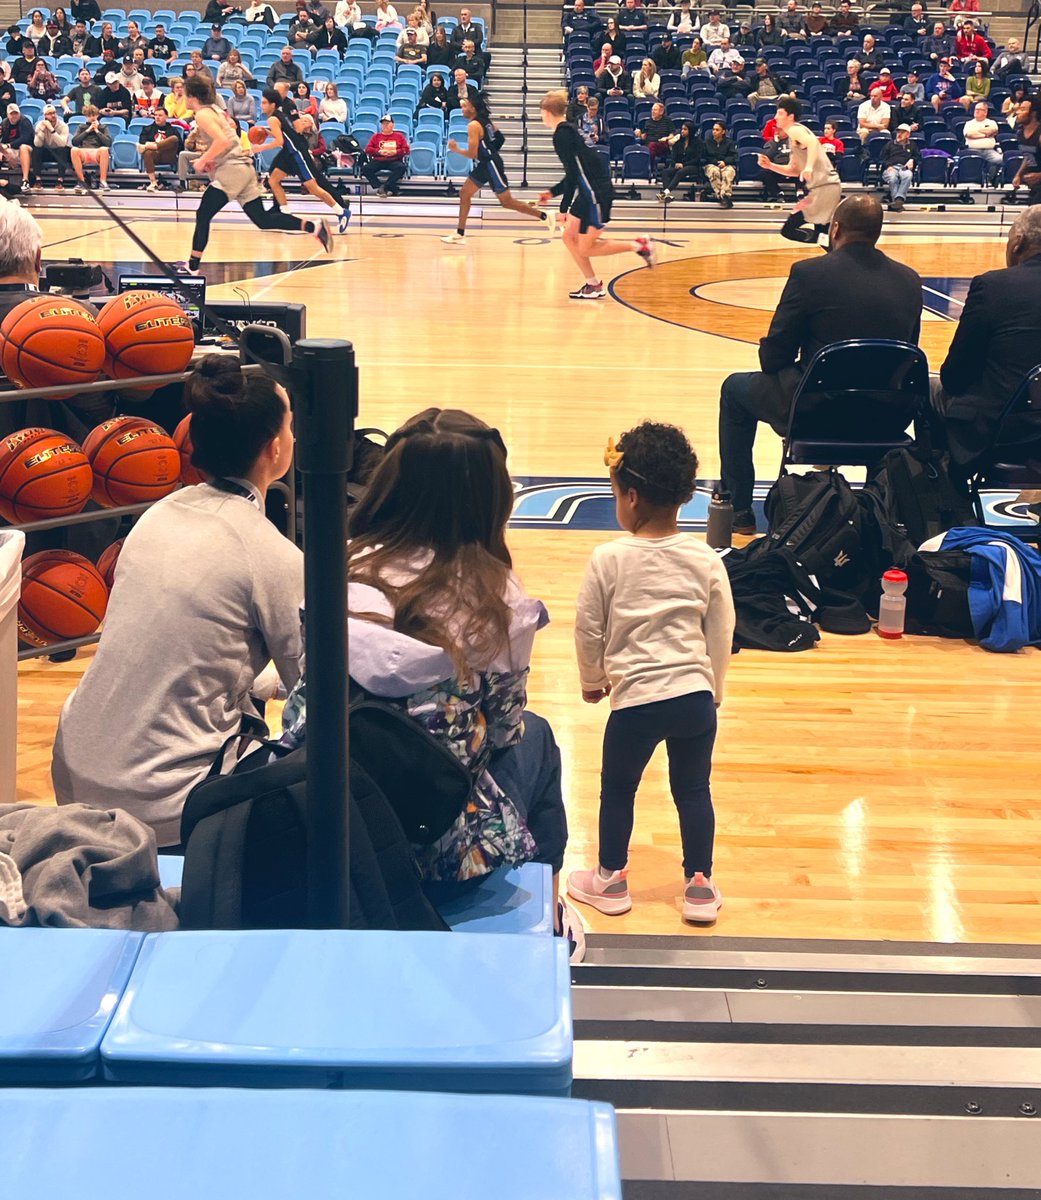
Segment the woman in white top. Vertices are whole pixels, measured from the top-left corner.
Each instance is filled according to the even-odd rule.
[[[30,22],[25,33],[25,37],[32,41],[34,46],[38,46],[39,42],[47,36],[46,25],[41,10],[37,9],[32,11]]]
[[[406,19],[406,25],[399,35],[395,47],[400,50],[407,40],[407,30],[414,30],[416,34],[416,45],[427,47],[430,42],[430,35],[423,25],[420,16],[413,12]]]
[[[346,100],[339,98],[337,84],[329,82],[326,87],[324,96],[319,106],[318,115],[320,122],[334,121],[346,126],[348,119],[348,108]]]
[[[684,861],[684,919],[696,922],[714,921],[723,901],[711,877],[715,820],[709,786],[716,717],[731,652],[735,615],[727,573],[719,556],[700,539],[678,530],[678,511],[694,494],[697,466],[696,454],[680,429],[647,421],[610,443],[604,461],[610,468],[618,521],[627,535],[595,549],[580,590],[575,633],[583,700],[593,704],[609,695],[612,709],[604,735],[599,828],[599,863],[593,869],[571,872],[566,885],[571,897],[614,916],[632,908],[626,870],[636,791],[645,768],[659,742],[667,742],[671,793],[679,815]]]
[[[661,78],[657,71],[656,65],[652,59],[644,58],[640,71],[634,80],[633,87],[633,93],[636,98],[650,98],[657,99],[661,83]]]
[[[232,48],[225,61],[220,64],[217,74],[217,84],[221,87],[230,87],[237,81],[253,81],[254,77],[249,69],[242,61],[240,52],[236,48]]]
[[[400,29],[402,26],[396,10],[387,0],[378,0],[375,14],[377,31],[381,31],[386,28],[395,28]]]

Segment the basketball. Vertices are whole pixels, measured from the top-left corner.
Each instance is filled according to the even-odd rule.
[[[194,335],[191,320],[176,302],[154,291],[135,291],[120,295],[105,305],[97,322],[105,340],[106,352],[105,371],[112,379],[127,379],[147,375],[180,373],[189,365],[194,348]]]
[[[247,135],[250,142],[255,145],[259,145],[268,140],[269,135],[267,130],[263,127],[258,125],[254,125],[249,130]]]
[[[18,387],[31,388],[94,382],[100,374],[105,360],[105,344],[96,317],[77,300],[40,294],[24,301],[10,311],[0,325],[0,365],[8,378]]]
[[[90,496],[92,484],[92,472],[86,456],[80,446],[66,435],[47,428],[28,428],[0,440],[0,514],[10,523],[22,523],[54,517],[70,516],[82,510]]]
[[[121,538],[107,547],[97,561],[96,568],[107,587],[110,591],[113,585],[116,565],[125,540],[125,538]]]
[[[18,637],[29,646],[44,647],[68,639],[87,636],[97,631],[106,610],[108,594],[104,581],[94,566],[85,557],[68,551],[51,550],[38,552],[23,560],[21,592],[17,613]]]
[[[193,448],[190,436],[190,425],[191,415],[189,414],[180,421],[174,433],[174,442],[177,447],[180,457],[180,480],[186,486],[190,486],[204,482],[206,477],[192,465],[191,460]]]
[[[84,443],[84,450],[94,475],[92,494],[94,501],[105,507],[116,507],[159,499],[177,488],[180,475],[180,457],[172,439],[162,428],[144,419],[130,416],[111,418],[94,429]]]

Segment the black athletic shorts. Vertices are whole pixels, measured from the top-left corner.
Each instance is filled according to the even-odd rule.
[[[610,218],[610,213],[614,194],[594,193],[592,198],[580,192],[575,195],[567,211],[579,220],[581,233],[585,233],[591,228],[601,229],[605,227]]]
[[[501,159],[497,155],[493,159],[480,161],[474,165],[469,177],[478,187],[490,187],[497,195],[508,190],[509,185]]]

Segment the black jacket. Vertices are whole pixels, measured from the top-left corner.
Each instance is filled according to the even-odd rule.
[[[421,95],[415,111],[417,118],[420,111],[425,108],[432,108],[443,112],[447,111],[449,96],[447,90],[444,86],[437,88],[431,82],[426,85]]]
[[[717,143],[711,135],[705,139],[706,155],[706,162],[713,164],[721,162],[731,166],[736,166],[738,159],[736,144],[729,136],[725,136],[721,142]]]
[[[953,454],[957,462],[968,462],[985,448],[1003,408],[1029,370],[1041,360],[1041,254],[1014,267],[990,271],[973,278],[948,355],[939,372],[945,399],[944,411]]]
[[[457,25],[452,33],[451,42],[458,54],[465,40],[473,40],[476,52],[481,50],[483,37],[481,27],[472,23],[465,31],[461,25]]]
[[[70,19],[74,22],[81,19],[86,23],[99,20],[101,16],[101,10],[96,0],[72,0],[69,9]]]
[[[695,135],[686,143],[682,137],[671,146],[671,159],[673,166],[678,167],[683,166],[688,167],[702,165],[707,161],[707,152],[704,140],[699,136]]]
[[[850,338],[876,338],[918,342],[922,315],[921,279],[916,272],[870,245],[853,243],[820,257],[794,263],[768,332],[760,343],[759,357],[763,372],[776,373],[797,363],[804,368],[821,347]]]
[[[456,48],[447,43],[444,47],[437,46],[432,39],[426,48],[427,58],[427,66],[441,66],[449,69],[457,56]]]
[[[617,88],[621,90],[624,95],[631,96],[633,91],[633,82],[632,77],[628,71],[622,70],[616,81],[605,68],[596,78],[596,85],[601,94],[605,95],[611,90]]]
[[[920,166],[921,156],[917,146],[912,142],[902,145],[895,141],[891,141],[884,149],[879,160],[883,170],[892,167],[904,167],[909,160],[913,163],[912,170],[916,169]]]
[[[458,55],[454,60],[451,66],[451,70],[462,69],[466,71],[469,78],[473,80],[479,85],[483,82],[485,71],[485,64],[483,58],[476,50],[473,58],[469,59],[463,54]]]
[[[668,70],[677,71],[682,68],[682,51],[674,45],[667,48],[659,45],[650,55],[659,72]]]

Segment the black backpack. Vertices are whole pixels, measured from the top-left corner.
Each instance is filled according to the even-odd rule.
[[[959,550],[941,550],[916,552],[903,567],[908,576],[905,630],[909,633],[954,638],[975,638],[975,634],[969,606],[972,560],[967,552]]]
[[[757,545],[759,554],[782,548],[823,586],[858,597],[877,571],[870,541],[865,539],[863,511],[847,481],[836,471],[814,471],[801,475],[782,474],[768,494],[764,505],[770,531]]]
[[[179,915],[183,929],[307,928],[306,747],[286,754],[284,748],[267,742],[240,761],[234,774],[210,776],[191,790],[184,806],[180,831],[185,854]],[[355,928],[443,930],[448,928],[423,893],[415,857],[400,823],[385,796],[361,768],[352,762],[350,773],[350,927]]]

